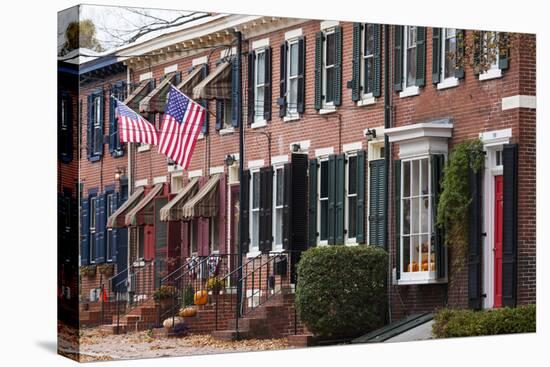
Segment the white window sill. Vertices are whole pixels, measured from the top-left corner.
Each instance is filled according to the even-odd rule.
[[[404,98],[412,96],[416,96],[419,95],[419,87],[417,86],[411,86],[404,89],[404,90],[400,92],[399,96],[400,98]]]
[[[487,71],[479,74],[479,80],[481,81],[494,79],[502,77],[502,73],[501,69],[495,68],[491,69],[490,69]]]
[[[286,122],[290,122],[295,121],[300,119],[300,118],[299,114],[289,114],[283,118],[283,121]]]
[[[401,272],[401,278],[397,281],[397,285],[407,285],[436,284],[447,283],[447,278],[437,278],[437,273],[434,271],[423,271],[419,272]]]
[[[254,129],[265,127],[267,126],[267,121],[263,120],[255,122],[250,125],[251,128]]]
[[[225,135],[229,135],[233,134],[235,130],[234,127],[230,126],[231,127],[227,127],[220,130],[219,133],[221,136]]]
[[[262,253],[258,250],[251,250],[253,251],[249,251],[246,255],[247,258],[252,258],[257,256],[261,254]]]
[[[360,244],[358,243],[357,243],[355,239],[348,239],[345,244],[347,245],[345,246],[357,246]]]
[[[143,267],[145,266],[145,262],[143,261],[135,261],[133,264],[134,267]]]
[[[138,146],[137,150],[138,152],[142,152],[149,151],[151,148],[149,144],[145,144]]]
[[[336,112],[336,108],[333,106],[326,106],[326,107],[319,110],[319,114],[323,115],[326,114],[330,114]]]
[[[372,105],[376,103],[376,99],[377,98],[373,97],[372,93],[370,93],[366,95],[360,100],[356,102],[358,107]]]
[[[458,86],[459,84],[459,79],[455,77],[451,77],[451,78],[444,79],[443,81],[437,84],[437,89],[440,90],[441,90]]]
[[[205,134],[201,132],[198,136],[197,139],[197,140],[201,140],[204,139],[205,135]]]

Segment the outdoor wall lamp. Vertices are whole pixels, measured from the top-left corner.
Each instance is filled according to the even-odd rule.
[[[234,155],[229,154],[225,157],[224,161],[226,165],[226,166],[230,167],[231,166],[235,163],[236,159]]]
[[[295,153],[296,153],[301,151],[301,145],[298,143],[293,143],[291,147],[291,151]]]
[[[368,141],[370,141],[375,138],[376,138],[376,129],[372,129],[368,128],[367,129],[364,134]]]
[[[115,172],[114,179],[116,180],[120,180],[125,177],[125,167],[117,167],[116,171]]]

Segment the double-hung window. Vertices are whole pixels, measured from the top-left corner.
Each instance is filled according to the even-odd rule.
[[[279,166],[274,168],[273,183],[273,227],[274,249],[277,250],[282,250],[283,242],[283,204],[284,182],[284,170],[283,166]]]
[[[89,199],[89,222],[90,220],[89,232],[90,252],[89,256],[91,264],[95,261],[96,254],[94,250],[96,248],[95,244],[96,224],[97,197],[98,196],[94,196]]]
[[[496,78],[500,77],[502,74],[499,64],[500,53],[499,46],[499,36],[498,32],[490,31],[484,31],[480,33],[481,41],[481,53],[479,62],[483,65],[479,78],[481,80]]]
[[[362,88],[363,98],[372,96],[374,88],[374,48],[375,44],[374,35],[374,24],[367,23],[364,28],[363,39],[363,51],[362,58],[363,56],[362,78],[361,76],[362,84]]]
[[[218,217],[214,216],[209,218],[209,231],[210,253],[219,253],[219,222]]]
[[[198,219],[195,218],[189,222],[189,255],[192,256],[196,256],[198,253]]]
[[[255,252],[259,251],[260,219],[260,170],[251,171],[250,199],[250,230],[251,236],[250,241],[250,251]]]
[[[404,33],[404,41],[405,51],[404,49],[403,73],[405,77],[404,82],[404,87],[407,88],[416,86],[416,76],[417,44],[417,26],[406,26]]]
[[[347,174],[346,181],[346,226],[347,230],[346,243],[355,243],[357,234],[357,211],[358,177],[357,173],[358,168],[357,161],[357,155],[348,155],[348,162],[346,170]]]
[[[443,28],[442,31],[443,38],[442,57],[443,60],[442,65],[442,81],[451,78],[452,79],[456,78],[455,77],[457,46],[456,29],[452,28]]]
[[[113,239],[111,234],[113,230],[112,228],[109,228],[106,238],[106,257],[107,261],[112,261],[113,256],[114,252],[112,247],[117,245],[112,243]],[[106,197],[106,207],[107,211],[106,216],[108,218],[113,214],[116,209],[115,193],[109,193]]]
[[[415,281],[435,278],[436,272],[436,264],[434,243],[432,236],[434,222],[432,206],[433,194],[431,183],[431,169],[429,156],[418,158],[401,160],[401,195],[400,232],[401,280]]]
[[[93,98],[92,112],[93,116],[93,132],[92,151],[93,155],[98,155],[102,154],[103,146],[103,129],[102,122],[103,118],[102,113],[102,99],[101,95],[98,95]]]
[[[299,48],[299,39],[295,39],[288,42],[288,62],[287,66],[288,74],[287,95],[288,97],[287,104],[288,104],[287,111],[287,117],[293,117],[297,116],[298,94],[298,84],[299,72],[298,68]]]
[[[325,32],[325,37],[323,57],[324,57],[323,62],[324,67],[323,70],[324,74],[323,81],[323,94],[325,98],[324,102],[325,106],[330,106],[334,105],[334,88],[331,87],[334,85],[335,71],[335,53],[336,49],[335,44],[335,34],[334,29]]]
[[[136,231],[137,239],[137,245],[138,243],[137,249],[136,260],[140,261],[144,259],[145,257],[145,226],[141,225],[139,226],[138,226]]]
[[[253,101],[255,108],[254,121],[259,122],[264,121],[264,105],[266,77],[266,72],[265,68],[266,64],[266,49],[260,49],[256,51],[255,64],[255,100]]]
[[[318,221],[317,219],[318,226],[319,240],[319,244],[322,245],[328,244],[328,225],[329,217],[328,212],[329,206],[328,198],[329,200],[329,168],[328,170],[329,163],[328,159],[322,159],[320,162],[318,189],[319,194],[319,198]]]

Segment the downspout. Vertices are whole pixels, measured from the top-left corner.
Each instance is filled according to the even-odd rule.
[[[386,133],[384,137],[385,170],[384,175],[385,173],[384,211],[386,214],[384,217],[384,247],[388,253],[388,273],[387,277],[388,301],[388,320],[390,324],[392,322],[391,293],[392,276],[391,253],[389,243],[389,217],[388,213],[390,194],[390,175],[391,155],[389,139]],[[392,124],[391,119],[392,114],[391,95],[391,91],[390,84],[391,80],[390,69],[390,25],[384,25],[384,110],[384,128],[387,129],[391,128]]]
[[[128,200],[133,191],[134,186],[133,183],[133,175],[132,168],[133,162],[132,157],[133,149],[133,143],[129,142],[127,144],[128,166],[127,170],[128,190]],[[127,270],[126,271],[127,283],[130,279],[129,269],[131,262],[131,253],[130,249],[131,245],[131,232],[129,228],[127,230],[127,265]],[[130,95],[131,87],[131,71],[129,66],[127,64],[127,84],[126,82],[127,90],[127,95]],[[118,302],[117,305],[118,308]]]

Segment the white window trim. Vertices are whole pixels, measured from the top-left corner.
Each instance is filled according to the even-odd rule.
[[[267,121],[265,119],[261,119],[263,120],[253,122],[250,126],[251,129],[255,129],[262,128],[267,126]]]
[[[218,131],[221,136],[233,134],[235,132],[235,128],[232,126],[224,128]]]
[[[154,183],[152,184],[166,183],[167,181],[167,177],[165,176],[156,176],[158,177],[154,177],[152,182]]]
[[[286,79],[286,94],[289,98],[290,94],[290,84],[291,78],[290,73],[291,67],[291,46],[298,43],[299,39],[296,38],[288,41],[288,47],[286,51],[287,53],[287,59],[286,72],[287,70]],[[286,114],[283,121],[291,121],[299,119],[300,115],[297,110],[297,94],[296,96],[296,106],[293,107],[293,112],[290,107],[290,101],[288,98],[287,105]],[[291,79],[299,80],[299,74],[298,74]]]
[[[357,103],[358,106],[362,106],[371,104],[375,103],[375,99],[373,96],[373,92],[363,93],[366,89],[365,80],[366,67],[365,66],[367,57],[374,59],[374,50],[372,54],[366,55],[366,40],[365,40],[367,29],[367,24],[363,24],[364,28],[361,34],[361,52],[360,75],[361,95],[361,99]]]
[[[327,20],[320,22],[320,30],[324,30],[328,29],[333,28],[339,25],[339,21]]]
[[[321,175],[322,169],[321,171],[321,166],[322,162],[327,161],[328,163],[328,156],[318,157],[318,161],[317,188],[317,209],[318,207],[317,214],[317,234],[318,232],[317,241],[317,246],[328,246],[328,239],[324,240],[321,240],[321,179],[322,179]],[[324,200],[328,201],[328,197]]]
[[[288,115],[283,118],[283,122],[290,122],[300,120],[300,118],[299,114],[295,115],[289,116]]]
[[[151,148],[150,144],[141,143],[137,148],[137,152],[142,152],[149,151]]]
[[[403,51],[402,49],[403,57],[403,66],[402,75],[403,73],[402,82],[402,90],[399,95],[401,99],[402,98],[419,95],[419,87],[415,85],[407,86],[407,55],[409,32],[409,28],[412,26],[405,26],[403,34]],[[415,46],[417,49],[416,40],[415,42]]]
[[[330,155],[334,154],[334,147],[328,147],[324,148],[321,148],[315,149],[315,156],[318,158],[325,158],[329,156]]]
[[[344,212],[344,221],[345,239],[344,241],[346,245],[357,245],[357,241],[356,237],[348,237],[349,233],[349,200],[350,196],[348,192],[349,182],[349,167],[350,169],[349,159],[352,157],[357,157],[357,150],[349,151],[345,154],[347,162],[345,165],[344,190],[345,199]],[[354,197],[357,198],[358,196],[358,187],[356,187],[356,192]]]
[[[495,63],[491,65],[491,67],[486,71],[481,72],[478,77],[480,81],[495,79],[502,77],[502,71],[499,67],[499,52],[500,51],[496,50],[496,54]],[[482,32],[482,47],[485,48],[486,38],[488,32]],[[497,40],[499,36],[498,32],[494,32]]]
[[[515,95],[513,96],[503,97],[501,101],[501,107],[502,111],[517,108],[521,108],[536,109],[536,96],[530,95]]]
[[[454,76],[449,77],[445,78],[445,74],[446,70],[445,71],[446,51],[446,38],[447,40],[446,32],[447,28],[442,28],[441,31],[440,46],[441,44],[441,64],[440,81],[437,85],[437,90],[441,90],[458,86],[459,84],[459,79]],[[455,30],[455,45],[456,43],[456,28]],[[448,28],[451,29],[453,28]]]
[[[283,155],[280,155],[274,156],[271,158],[271,162],[273,166],[282,164],[290,162],[289,161],[288,153]]]
[[[218,166],[210,167],[209,172],[210,175],[217,174],[223,174],[224,172],[225,167],[222,165],[223,166]]]
[[[324,98],[322,98],[322,107],[319,113],[322,114],[326,114],[331,113],[337,111],[333,101],[329,102],[326,102],[327,88],[327,78],[326,74],[327,70],[326,60],[327,54],[327,39],[328,35],[336,33],[334,27],[323,29],[324,37],[322,44],[322,79],[322,94]],[[335,69],[335,64],[332,64],[331,69]],[[336,60],[333,61],[336,62]]]
[[[173,65],[168,66],[164,68],[164,75],[174,72],[178,71],[177,70],[178,65],[177,64],[173,64]]]
[[[153,75],[151,71],[148,72],[140,74],[139,79],[140,82],[142,82],[149,79],[152,79]]]
[[[276,223],[277,215],[277,207],[276,203],[277,195],[277,183],[278,171],[281,171],[283,178],[283,197],[284,195],[284,162],[280,162],[273,165],[273,169],[272,200],[272,224],[273,234],[272,251],[276,251],[278,252],[283,251],[283,243],[282,232],[281,235],[281,243],[276,245],[277,229]],[[279,209],[283,211],[284,205],[284,201]]]
[[[248,169],[253,170],[259,169],[260,168],[264,166],[265,164],[263,159],[258,159],[260,160],[254,160],[248,161]]]
[[[403,223],[400,223],[400,257],[398,266],[400,267],[400,278],[398,281],[398,285],[409,284],[416,284],[437,283],[443,281],[437,277],[437,269],[433,270],[412,272],[405,272],[403,244]],[[428,165],[428,203],[428,231],[425,233],[420,232],[416,235],[428,235],[428,242],[431,242],[433,218],[432,206],[433,204],[433,192],[431,176],[431,168],[430,155],[417,156],[419,157],[403,159],[401,161],[402,168],[405,162],[419,161],[423,159],[427,159]],[[402,221],[404,210],[403,200],[404,178],[404,174],[401,175],[400,212],[400,222]],[[428,267],[430,267],[432,257],[434,256],[430,249],[430,245],[428,245]],[[411,172],[411,181],[414,179]],[[419,268],[422,264],[418,264]],[[401,170],[403,173],[403,168]]]
[[[268,38],[263,38],[265,39],[260,39],[252,42],[252,49],[256,50],[262,48],[268,47],[270,44],[270,39]]]
[[[302,32],[302,28],[298,28],[296,29],[295,29],[285,32],[285,40],[288,41],[301,37],[303,34]]]
[[[376,103],[376,99],[373,95],[373,93],[369,93],[365,95],[363,95],[363,98],[356,102],[357,106],[359,107],[371,105]]]
[[[343,145],[343,147],[342,151],[345,153],[355,153],[363,148],[361,140],[357,142],[349,143]]]
[[[202,169],[198,169],[200,170],[196,170],[188,171],[188,178],[200,177],[203,176],[203,172]]]
[[[292,151],[292,148],[294,144],[298,144],[300,147],[300,152],[304,152],[302,153],[308,152],[311,142],[310,140],[302,140],[304,141],[291,142],[289,145],[289,150]]]
[[[203,56],[196,58],[192,60],[192,66],[194,67],[198,65],[205,64],[209,61],[208,60],[207,56]]]
[[[135,181],[135,186],[136,188],[148,185],[148,179],[146,178],[138,180]]]
[[[260,174],[260,167],[255,167],[250,169],[249,206],[249,220],[250,244],[248,253],[247,257],[257,256],[260,252],[259,247],[259,237],[258,240],[258,244],[254,245],[252,241],[252,234],[254,230],[253,222],[253,213],[257,211],[259,213],[261,204],[257,209],[253,209],[254,202],[254,198],[253,194],[254,190],[254,183],[253,174]],[[259,229],[258,227],[258,237],[259,235]]]
[[[255,54],[254,65],[254,95],[255,99],[254,104],[254,120],[252,124],[251,123],[251,128],[257,128],[266,126],[267,122],[264,117],[264,114],[260,116],[257,111],[259,103],[257,98],[258,94],[258,89],[264,88],[265,84],[265,76],[268,71],[264,69],[264,83],[260,84],[258,82],[258,76],[259,60],[258,55],[263,53],[265,58],[266,56],[267,58],[266,49],[267,48],[263,47],[254,50]],[[262,111],[264,112],[264,106],[262,106]],[[265,93],[264,95],[264,102],[265,100]]]

